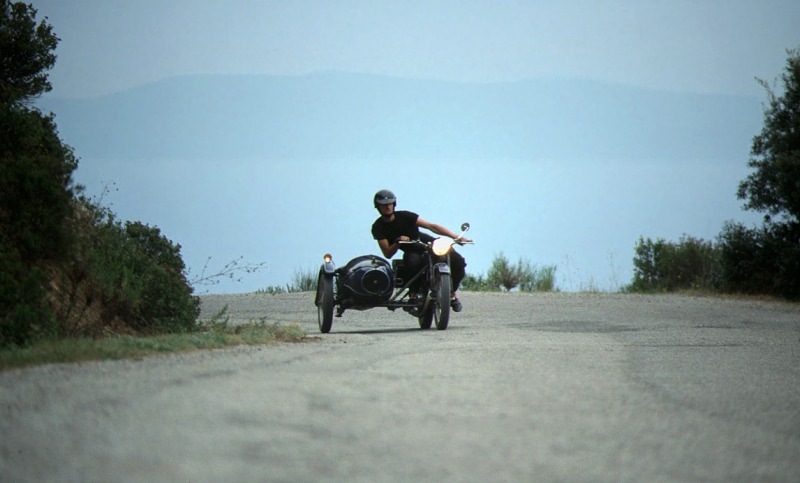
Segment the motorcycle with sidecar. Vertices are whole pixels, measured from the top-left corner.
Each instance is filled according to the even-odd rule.
[[[332,328],[334,313],[340,318],[347,309],[362,310],[383,307],[393,311],[400,308],[417,318],[421,329],[429,329],[435,323],[437,330],[446,330],[450,316],[451,282],[449,258],[454,244],[464,245],[463,237],[470,227],[469,223],[463,223],[461,227],[462,232],[457,239],[435,238],[424,234],[417,240],[399,242],[407,249],[418,250],[422,255],[422,263],[419,271],[406,280],[398,277],[403,260],[392,260],[391,264],[382,257],[374,255],[359,256],[351,260],[343,267],[336,268],[331,255],[325,254],[318,278],[315,301],[318,311],[319,330],[323,333],[329,333]],[[410,288],[416,285],[417,289],[413,298]]]

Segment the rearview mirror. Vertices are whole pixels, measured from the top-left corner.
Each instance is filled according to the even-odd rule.
[[[462,232],[465,232],[469,230],[470,228],[470,224],[466,222],[462,224],[461,227]]]

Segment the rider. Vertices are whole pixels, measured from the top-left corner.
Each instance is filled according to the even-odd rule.
[[[429,222],[421,218],[415,213],[408,211],[395,211],[396,205],[396,197],[390,190],[380,190],[374,196],[374,206],[381,215],[372,225],[372,236],[377,241],[384,256],[389,260],[400,249],[404,251],[401,278],[412,277],[422,268],[422,258],[419,252],[398,243],[400,241],[419,240],[428,241],[433,240],[431,236],[424,233],[420,233],[419,228],[424,228],[439,235],[457,239],[458,235],[440,225]],[[452,282],[451,306],[455,312],[461,311],[462,305],[456,294],[459,285],[465,274],[466,260],[453,249],[450,255],[450,263]],[[466,238],[461,238],[459,242],[471,242]]]

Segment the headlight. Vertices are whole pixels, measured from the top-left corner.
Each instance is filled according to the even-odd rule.
[[[439,256],[443,256],[447,254],[451,247],[453,242],[449,240],[443,238],[439,238],[434,240],[432,248],[435,255]]]

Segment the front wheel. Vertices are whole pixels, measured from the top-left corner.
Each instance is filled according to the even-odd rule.
[[[451,289],[451,283],[450,274],[446,273],[440,273],[437,277],[436,287],[434,293],[435,298],[433,310],[436,328],[439,330],[445,330],[449,324]]]
[[[321,273],[319,277],[317,289],[318,322],[321,333],[329,333],[332,327],[334,307],[334,299],[333,278],[325,275]]]

